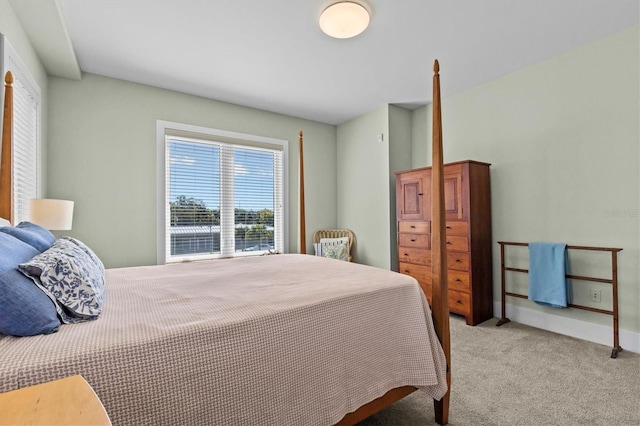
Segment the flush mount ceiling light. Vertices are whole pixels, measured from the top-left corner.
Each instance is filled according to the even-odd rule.
[[[370,21],[370,15],[366,8],[360,4],[354,2],[344,1],[333,4],[325,9],[322,13],[319,20],[319,24],[323,32],[332,37],[337,38],[350,38],[360,34],[367,28]]]

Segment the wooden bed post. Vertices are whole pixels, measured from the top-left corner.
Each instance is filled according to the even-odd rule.
[[[300,241],[299,254],[306,254],[306,232],[305,209],[304,182],[303,136],[303,132],[301,129],[299,132],[299,223]]]
[[[436,422],[441,425],[446,425],[448,420],[451,378],[450,355],[450,334],[446,253],[446,248],[444,196],[444,176],[442,145],[442,129],[439,72],[439,64],[437,58],[434,63],[433,90],[433,123],[432,146],[432,239],[432,306],[434,326],[445,354],[447,366],[446,374],[448,390],[440,401],[434,401],[435,417]]]
[[[441,425],[448,425],[448,420],[451,384],[450,341],[448,290],[446,262],[446,247],[444,197],[444,170],[442,150],[442,134],[439,70],[439,64],[437,59],[434,63],[433,92],[433,132],[432,145],[433,149],[432,168],[432,265],[432,312],[434,327],[446,357],[446,369],[447,393],[438,401],[434,400],[435,418],[436,422]],[[410,386],[405,386],[391,390],[381,397],[348,414],[339,422],[337,426],[353,425],[413,392],[417,388]]]
[[[12,203],[13,199],[12,178],[12,136],[13,114],[13,77],[11,72],[7,71],[5,78],[5,86],[3,116],[2,138],[0,168],[0,217],[8,220],[13,224],[14,221]]]

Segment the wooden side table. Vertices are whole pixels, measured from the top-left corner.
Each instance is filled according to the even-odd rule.
[[[112,426],[104,407],[92,388],[80,375],[77,375],[0,394],[0,425],[80,425]]]

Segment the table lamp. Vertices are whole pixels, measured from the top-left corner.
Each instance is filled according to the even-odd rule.
[[[49,230],[70,230],[72,226],[73,211],[74,203],[73,201],[53,199],[30,199],[30,221],[43,227]]]

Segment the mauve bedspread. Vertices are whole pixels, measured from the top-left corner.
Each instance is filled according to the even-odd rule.
[[[0,339],[0,391],[7,391],[80,373],[91,384],[102,401],[114,425],[330,425],[341,419],[345,414],[399,386],[414,385],[438,400],[446,391],[444,355],[435,334],[428,305],[416,281],[411,277],[367,266],[312,256],[292,254],[106,270],[106,306],[98,321],[62,326],[59,332],[45,336]]]

